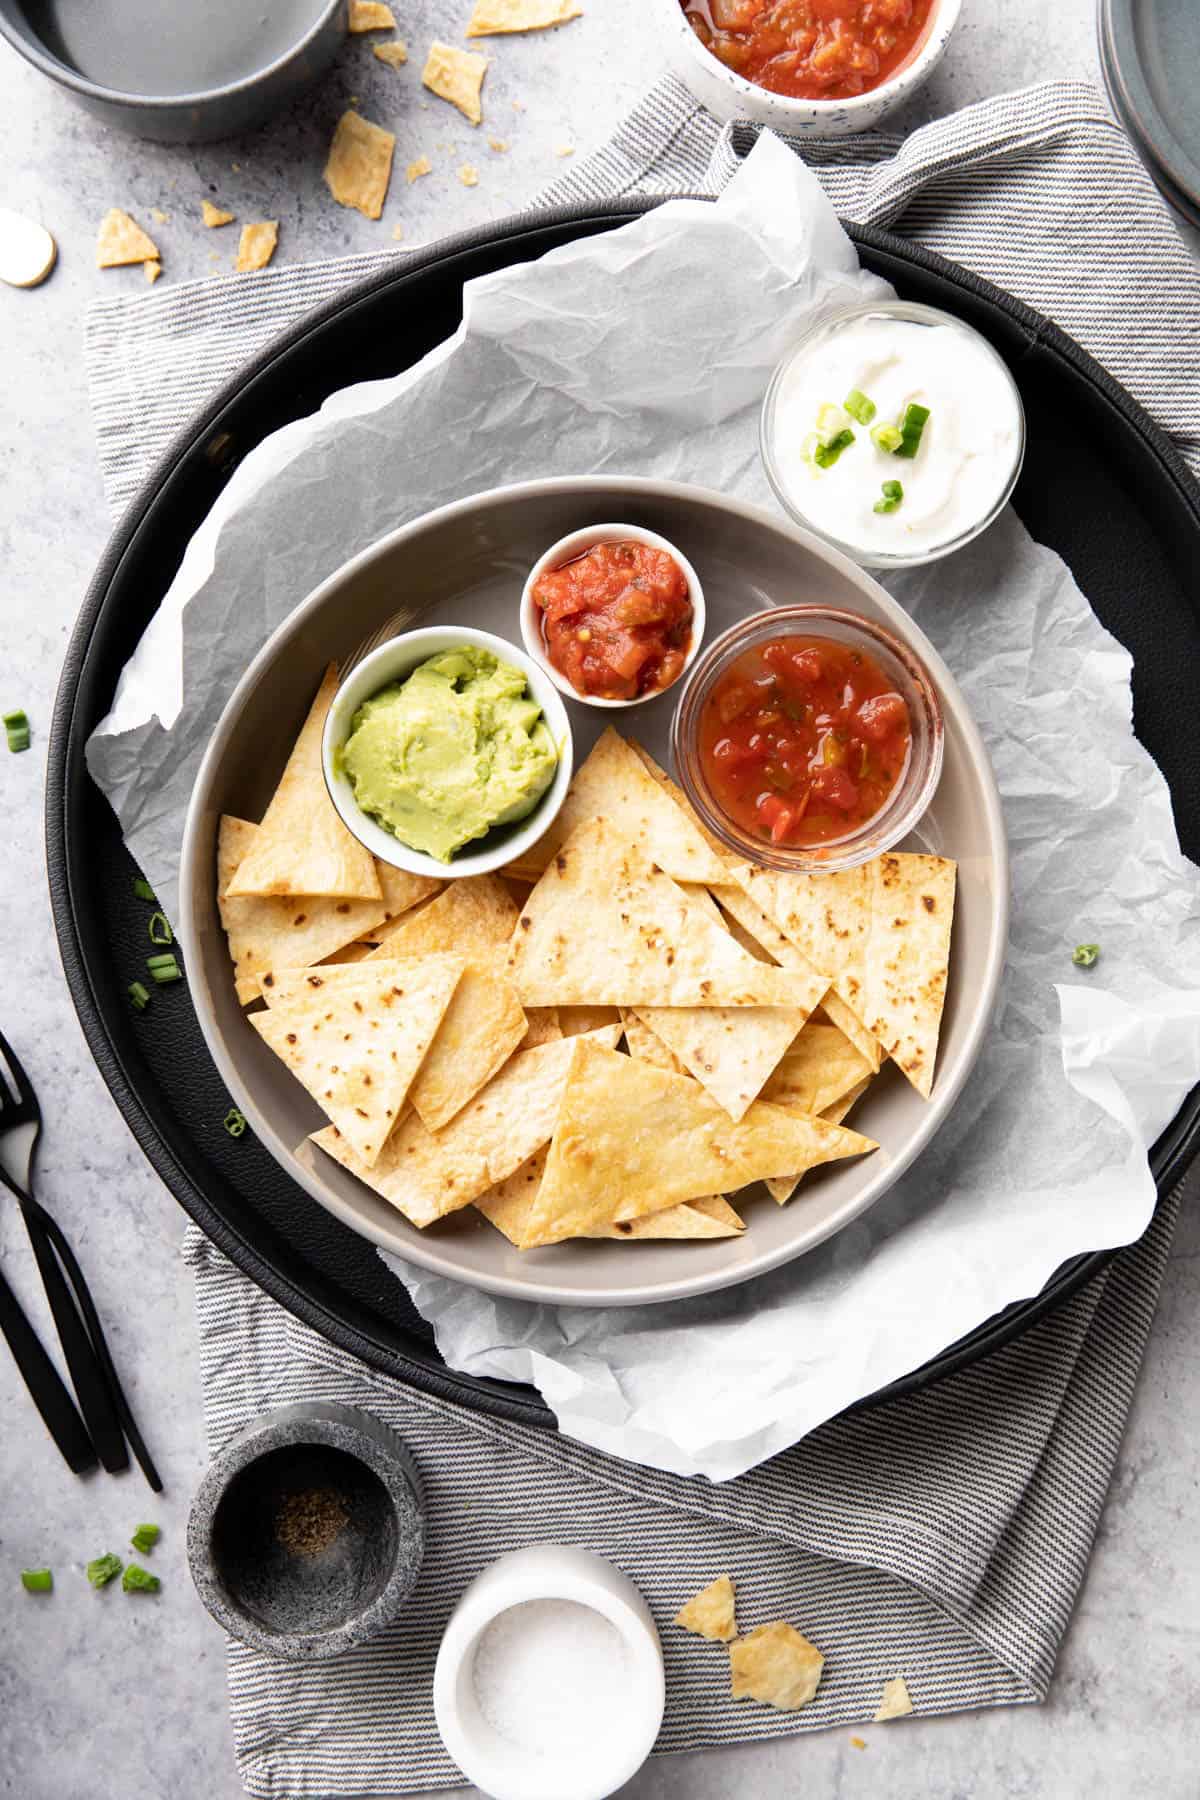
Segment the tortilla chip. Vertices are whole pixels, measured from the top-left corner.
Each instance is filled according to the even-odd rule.
[[[566,1006],[555,1009],[562,1037],[573,1037],[586,1034],[611,1025],[620,1024],[622,1016],[620,1009],[615,1007],[592,1005]]]
[[[697,1196],[733,1190],[768,1176],[793,1173],[826,1161],[861,1154],[878,1146],[854,1133],[758,1101],[735,1123],[697,1083],[605,1049],[587,1037],[568,1041],[574,1053],[544,1176],[528,1225],[525,1247],[589,1233]]]
[[[810,1021],[798,1035],[765,1085],[762,1096],[766,1100],[809,1113],[822,1115],[846,1094],[874,1072],[869,1064],[835,1025]]]
[[[874,1717],[874,1722],[883,1722],[911,1714],[914,1710],[904,1677],[897,1677],[885,1681],[881,1703]]]
[[[605,816],[623,839],[633,842],[659,868],[679,882],[700,883],[730,879],[724,863],[716,857],[692,823],[673,802],[672,798],[649,774],[632,746],[611,726],[605,730],[586,759],[575,772],[563,806],[544,836],[521,858],[509,866],[506,872],[536,877],[544,871],[559,848],[580,825]]]
[[[674,1623],[708,1640],[729,1642],[737,1636],[734,1584],[728,1575],[722,1575],[693,1597],[675,1616]]]
[[[826,980],[758,963],[741,950],[722,927],[707,920],[673,881],[658,870],[604,818],[581,825],[556,855],[519,917],[508,962],[523,1005],[609,1005],[634,1007],[799,1006],[806,1017],[825,989]]]
[[[663,1239],[700,1241],[739,1235],[745,1228],[742,1219],[722,1197],[707,1195],[643,1218],[604,1228],[590,1235],[597,1238]],[[518,1248],[522,1247],[527,1224],[540,1185],[548,1153],[545,1146],[514,1173],[474,1201],[478,1210]]]
[[[234,874],[248,855],[260,828],[248,822],[226,814],[220,821],[217,852],[218,872],[217,898],[220,917],[227,936],[239,998],[244,1005],[260,995],[262,976],[269,971],[311,967],[348,947],[364,931],[380,923],[385,909],[378,901],[319,898],[253,897],[231,898],[227,891]]]
[[[489,59],[482,55],[465,51],[436,40],[431,44],[422,76],[423,83],[431,92],[452,104],[476,127],[482,120],[481,90]]]
[[[406,168],[406,179],[410,185],[423,176],[429,175],[432,171],[432,166],[427,157],[423,155],[417,159],[409,163]]]
[[[357,964],[368,958],[373,947],[369,941],[356,940],[323,958],[319,966],[333,965],[333,966]]]
[[[201,201],[201,207],[203,224],[210,229],[221,227],[235,221],[236,214],[219,207],[206,198]]]
[[[525,1009],[526,1031],[518,1049],[532,1048],[539,1044],[561,1040],[565,1035],[561,1028],[558,1009],[553,1007]]]
[[[363,118],[354,108],[348,108],[338,121],[324,171],[324,179],[334,199],[342,206],[360,211],[366,218],[380,219],[389,184],[395,143],[395,135]]]
[[[436,1131],[446,1124],[490,1081],[521,1043],[526,1031],[526,1016],[511,985],[486,964],[469,961],[409,1093],[412,1104],[428,1131]]]
[[[415,1113],[409,1113],[391,1135],[374,1167],[366,1166],[339,1131],[331,1127],[314,1134],[313,1141],[400,1210],[414,1224],[422,1228],[471,1202],[513,1173],[551,1138],[575,1048],[589,1039],[552,1042],[514,1055],[492,1081],[437,1135],[428,1132]],[[596,1034],[600,1044],[615,1044],[617,1028]]]
[[[627,1045],[631,1056],[677,1075],[685,1076],[689,1073],[686,1068],[651,1027],[632,1009],[622,1008],[621,1013]]]
[[[157,261],[161,262],[160,253],[156,245],[127,212],[112,208],[102,219],[96,246],[96,262],[98,269]]]
[[[810,1007],[677,1007],[637,1009],[642,1020],[735,1121],[741,1118],[760,1093],[805,1024]]]
[[[252,272],[265,268],[272,260],[278,241],[278,223],[274,221],[262,221],[245,224],[241,232],[235,267],[235,272]]]
[[[148,261],[143,265],[145,277],[148,284],[153,285],[160,277],[162,273],[162,266],[160,261]]]
[[[853,1107],[871,1084],[872,1075],[868,1074],[845,1095],[822,1111],[819,1116],[830,1124],[841,1125]],[[785,1204],[791,1197],[802,1178],[802,1174],[783,1178],[767,1178],[765,1185],[773,1198],[781,1205]]]
[[[438,879],[409,872],[375,858],[375,869],[380,886],[388,922],[398,919],[424,900],[441,892],[444,883]]]
[[[661,789],[670,796],[674,804],[703,839],[718,862],[726,868],[733,860],[728,850],[708,828],[692,806],[682,788],[672,779],[643,745],[635,739],[630,739],[631,746],[646,771]]]
[[[250,1022],[332,1120],[365,1167],[377,1162],[464,971],[461,957],[443,956],[367,965],[279,972],[265,991],[271,1010],[250,1016]]]
[[[379,0],[349,0],[348,29],[351,34],[358,34],[381,29],[395,29],[396,21],[388,5]]]
[[[239,866],[227,892],[232,897],[259,895],[321,896],[379,901],[382,895],[373,857],[346,829],[329,798],[322,770],[321,742],[325,719],[338,685],[336,669],[328,668],[246,860]]]
[[[487,874],[451,881],[439,895],[419,911],[403,917],[380,934],[378,956],[409,955],[448,951],[476,957],[509,944],[519,913],[500,878]],[[498,968],[504,958],[497,958]]]
[[[816,877],[742,867],[737,878],[790,940],[829,978],[836,995],[854,1011],[925,1099],[931,1094],[941,1018],[946,991],[957,865],[940,857],[889,852],[853,869]]]
[[[396,39],[391,41],[372,46],[373,55],[382,62],[394,68],[398,68],[406,64],[408,60],[407,44],[402,40]]]
[[[810,1701],[817,1691],[825,1660],[817,1648],[786,1622],[777,1621],[760,1627],[729,1645],[732,1698],[751,1697],[782,1710],[797,1711]]]
[[[582,9],[571,0],[477,0],[465,32],[466,38],[540,30],[563,24],[581,15]]]

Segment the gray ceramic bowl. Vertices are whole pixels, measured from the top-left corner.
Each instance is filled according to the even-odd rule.
[[[565,477],[492,490],[425,515],[367,549],[328,579],[277,629],[230,696],[198,775],[184,831],[179,920],[193,1005],[222,1078],[261,1140],[292,1177],[334,1214],[377,1245],[434,1271],[499,1294],[540,1302],[624,1306],[680,1298],[741,1282],[807,1251],[870,1208],[923,1150],[949,1114],[978,1053],[995,1001],[1007,938],[1008,860],[1002,817],[989,759],[954,677],[926,637],[874,579],[810,533],[722,495],[673,483],[619,478]],[[466,620],[517,642],[519,601],[526,572],[547,544],[598,518],[619,518],[663,534],[690,560],[704,585],[709,633],[714,638],[754,609],[799,600],[836,606],[876,619],[912,648],[939,688],[945,727],[943,772],[936,796],[906,847],[957,857],[959,884],[949,983],[933,1097],[925,1103],[893,1066],[884,1069],[850,1122],[882,1145],[873,1155],[816,1170],[790,1206],[752,1199],[746,1232],[738,1238],[688,1244],[575,1241],[521,1254],[470,1207],[421,1233],[376,1194],[306,1140],[325,1122],[316,1105],[248,1023],[237,1001],[215,897],[216,837],[221,812],[261,819],[328,660],[342,661],[389,621],[395,629]],[[619,722],[667,767],[675,689]],[[611,715],[568,701],[578,765]]]
[[[273,0],[271,5],[254,5],[248,0],[213,0],[171,8],[167,26],[161,0],[84,0],[77,6],[31,5],[28,0],[0,0],[0,34],[29,62],[106,123],[140,136],[161,141],[202,141],[232,136],[254,127],[295,100],[329,68],[347,32],[347,0]]]
[[[388,1427],[369,1414],[333,1403],[307,1402],[281,1408],[255,1419],[220,1452],[205,1475],[193,1503],[188,1525],[188,1556],[193,1579],[205,1606],[226,1631],[246,1643],[287,1660],[314,1661],[337,1655],[377,1635],[395,1618],[417,1581],[424,1551],[425,1525],[420,1477],[412,1454]]]

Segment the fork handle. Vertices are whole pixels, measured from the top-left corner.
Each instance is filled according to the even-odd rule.
[[[48,1217],[36,1203],[29,1204],[23,1199],[19,1202],[79,1406],[102,1467],[110,1474],[129,1468],[129,1454],[112,1395],[44,1223]]]
[[[97,1458],[86,1428],[72,1399],[4,1276],[0,1272],[0,1328],[8,1343],[27,1388],[45,1424],[69,1467],[78,1475],[95,1467]]]

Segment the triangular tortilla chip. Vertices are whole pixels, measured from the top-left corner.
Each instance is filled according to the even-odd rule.
[[[96,246],[96,263],[99,268],[122,266],[161,260],[159,250],[153,241],[127,212],[112,208],[102,219]]]
[[[734,1584],[728,1575],[722,1575],[686,1603],[675,1616],[674,1623],[706,1639],[728,1642],[737,1636]]]
[[[339,683],[335,667],[329,666],[247,858],[237,870],[228,890],[230,897],[254,895],[295,895],[381,900],[381,888],[372,854],[345,828],[328,795],[322,769],[322,736],[326,717]]]
[[[621,1010],[615,1007],[592,1005],[572,1005],[555,1009],[562,1037],[573,1037],[596,1031],[606,1026],[621,1023]]]
[[[814,1645],[785,1621],[776,1621],[760,1627],[729,1645],[732,1698],[750,1697],[783,1710],[794,1711],[806,1705],[817,1693],[825,1658]]]
[[[380,924],[384,915],[383,902],[363,900],[337,900],[315,897],[228,897],[227,888],[236,870],[248,855],[259,827],[227,814],[220,821],[218,840],[218,907],[233,964],[239,1001],[246,1005],[261,993],[261,978],[267,972],[292,968],[307,968],[339,952],[367,930]]]
[[[360,211],[367,219],[380,219],[389,186],[396,138],[393,134],[369,120],[350,107],[341,116],[335,130],[324,171],[324,180],[333,198],[342,206]]]
[[[745,1228],[743,1220],[721,1196],[705,1196],[620,1225],[607,1226],[590,1235],[597,1238],[616,1238],[702,1241],[739,1235]],[[505,1180],[475,1199],[477,1209],[518,1248],[522,1247],[528,1220],[544,1171],[548,1152],[545,1146]]]
[[[465,32],[467,38],[501,34],[534,31],[560,25],[582,15],[582,9],[571,0],[477,0]]]
[[[562,1031],[558,1008],[525,1008],[526,1031],[518,1049],[528,1049],[540,1044],[559,1040],[568,1035]]]
[[[266,268],[272,259],[278,244],[278,221],[265,220],[246,223],[241,230],[235,264],[235,272],[252,272]]]
[[[911,1714],[914,1710],[905,1679],[901,1676],[890,1679],[885,1682],[880,1705],[874,1717],[874,1722],[884,1722]]]
[[[957,865],[941,857],[890,852],[854,869],[816,877],[741,867],[738,878],[789,939],[828,977],[838,997],[850,1006],[925,1099],[931,1094],[941,1018],[946,991]]]
[[[819,1116],[831,1124],[840,1125],[871,1084],[873,1076],[868,1074],[846,1094],[823,1110]],[[788,1201],[799,1184],[805,1172],[794,1176],[767,1179],[765,1185],[773,1198],[782,1206]]]
[[[581,1038],[550,1043],[514,1055],[496,1077],[435,1137],[412,1112],[394,1130],[375,1166],[368,1167],[333,1127],[314,1134],[313,1141],[422,1228],[467,1204],[510,1175],[551,1138],[575,1048],[592,1040]],[[619,1027],[596,1034],[600,1044],[615,1044]]]
[[[395,29],[396,22],[389,6],[381,0],[349,0],[348,31],[353,35],[384,29]]]
[[[707,1006],[799,1006],[806,1017],[827,986],[827,981],[754,961],[720,925],[710,922],[669,877],[660,872],[604,818],[581,825],[558,852],[519,916],[508,964],[524,1005]]]
[[[559,848],[580,825],[605,816],[624,840],[637,844],[651,862],[679,882],[703,883],[730,879],[724,864],[710,849],[692,822],[650,775],[631,745],[612,726],[605,730],[582,765],[575,772],[563,806],[545,835],[508,872],[538,876],[544,871]]]
[[[478,126],[482,118],[481,90],[489,59],[481,54],[464,51],[435,39],[431,44],[422,76],[423,83],[431,92],[452,104],[474,125]]]
[[[448,1123],[497,1073],[520,1044],[526,1032],[526,1016],[510,983],[487,964],[469,961],[409,1093],[410,1101],[427,1129],[435,1132]]]
[[[793,1173],[820,1163],[866,1152],[878,1146],[854,1133],[757,1101],[740,1122],[734,1122],[697,1083],[599,1047],[592,1038],[573,1039],[574,1055],[543,1178],[528,1224],[525,1247],[588,1233],[702,1194],[732,1190],[772,1175]]]
[[[791,1045],[763,1089],[762,1098],[773,1103],[790,1106],[799,1111],[822,1115],[854,1087],[875,1072],[836,1025],[810,1020]]]
[[[387,921],[395,920],[406,914],[423,900],[439,893],[444,884],[438,879],[403,870],[376,858],[375,867],[381,890]]]
[[[637,1011],[623,1007],[622,1018],[626,1042],[631,1056],[649,1062],[654,1066],[679,1075],[688,1075],[688,1070],[652,1028],[645,1023]]]
[[[284,972],[276,976],[269,1011],[250,1015],[250,1022],[308,1090],[367,1168],[378,1160],[463,972],[464,959],[445,956],[385,963]]]
[[[695,1077],[732,1118],[738,1121],[761,1092],[807,1020],[808,1010],[796,1007],[638,1008],[638,1017],[659,1037],[686,1071]]]
[[[484,874],[451,881],[438,896],[418,912],[402,918],[379,934],[379,957],[420,954],[448,951],[475,957],[508,944],[520,914],[503,883],[496,875]]]

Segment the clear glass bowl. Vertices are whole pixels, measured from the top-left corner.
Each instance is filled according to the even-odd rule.
[[[777,366],[767,388],[760,419],[760,456],[776,499],[792,519],[863,566],[878,569],[912,567],[936,561],[969,543],[996,519],[1010,499],[1023,465],[1026,436],[1025,414],[1020,394],[1004,361],[983,335],[951,314],[914,302],[884,300],[847,310],[820,324],[799,340]],[[781,464],[779,410],[781,398],[798,363],[822,349],[847,323],[891,318],[926,327],[950,327],[969,338],[980,354],[1000,376],[1002,386],[1015,409],[1016,429],[1011,466],[1007,466],[977,515],[967,526],[938,542],[915,549],[895,551],[840,536],[804,505],[804,485],[787,479]],[[893,474],[902,478],[914,465],[897,459]],[[841,396],[829,394],[826,399],[840,401]]]
[[[718,637],[694,666],[674,717],[672,748],[676,769],[688,798],[708,830],[736,857],[782,871],[829,873],[854,867],[895,846],[915,827],[933,799],[941,773],[944,741],[941,705],[931,677],[913,650],[888,629],[858,614],[822,605],[795,605],[756,612]],[[775,845],[749,833],[729,815],[711,790],[700,753],[700,724],[704,706],[714,687],[737,657],[770,641],[787,636],[826,637],[863,650],[875,659],[909,708],[910,746],[905,766],[881,811],[840,838],[817,846]]]

